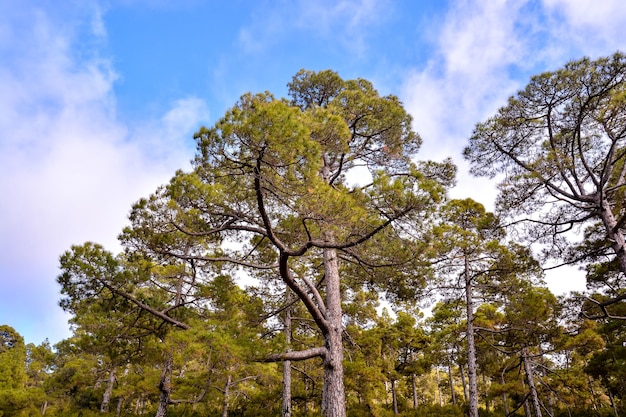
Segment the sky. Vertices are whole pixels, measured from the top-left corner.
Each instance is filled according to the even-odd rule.
[[[14,327],[28,343],[57,342],[70,336],[66,314],[57,306],[60,296],[58,258],[73,245],[93,240],[118,253],[117,236],[125,225],[132,204],[168,181],[177,169],[189,169],[194,152],[193,134],[201,125],[212,126],[243,93],[269,91],[279,97],[286,96],[286,85],[299,69],[336,71],[345,79],[362,77],[371,81],[381,94],[396,94],[414,118],[414,127],[423,139],[420,160],[452,157],[459,167],[458,184],[451,197],[471,197],[493,209],[494,183],[471,177],[460,154],[476,124],[490,117],[535,74],[558,69],[571,59],[606,56],[626,47],[626,7],[621,0],[256,0],[203,1],[197,0],[0,0],[0,323]],[[578,274],[562,273],[547,280],[555,293],[562,293],[585,285]]]

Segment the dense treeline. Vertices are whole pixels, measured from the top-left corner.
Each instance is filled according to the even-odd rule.
[[[492,118],[476,127],[465,153],[475,174],[494,176],[500,181],[496,213],[491,213],[473,199],[447,199],[456,171],[452,162],[416,161],[421,139],[411,128],[411,119],[395,96],[380,96],[368,80],[343,80],[333,71],[300,71],[288,85],[290,99],[275,99],[270,93],[244,95],[213,128],[202,128],[196,135],[198,149],[191,172],[177,172],[170,182],[133,206],[129,226],[119,236],[125,251],[115,255],[94,242],[73,247],[61,256],[61,307],[72,314],[72,336],[54,346],[25,344],[19,332],[7,325],[0,326],[0,416],[275,416],[599,416],[626,415],[626,312],[623,280],[626,266],[624,189],[626,185],[626,57],[617,53],[609,58],[571,62],[559,71],[539,75]],[[557,298],[544,286],[543,270],[550,261],[585,268],[591,293]],[[348,181],[358,171],[359,181]]]

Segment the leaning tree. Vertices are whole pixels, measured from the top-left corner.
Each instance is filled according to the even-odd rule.
[[[301,70],[288,85],[291,99],[278,99],[269,93],[245,94],[212,128],[203,128],[196,134],[197,148],[193,172],[178,172],[169,184],[135,206],[131,214],[132,225],[124,232],[123,241],[129,250],[189,260],[199,272],[210,263],[233,267],[250,275],[276,276],[284,282],[305,306],[323,337],[323,346],[273,355],[269,360],[301,360],[321,356],[324,369],[322,414],[326,416],[346,416],[343,371],[342,279],[348,270],[352,280],[358,274],[371,285],[383,287],[390,282],[406,290],[420,286],[424,275],[414,273],[420,223],[445,196],[445,190],[453,181],[455,169],[450,161],[419,163],[412,162],[422,140],[411,128],[411,118],[396,97],[379,95],[370,82],[362,79],[345,81],[332,71],[313,72]],[[348,180],[357,168],[366,173],[358,182]],[[189,242],[190,237],[195,239],[195,245],[178,246],[179,241]]]
[[[547,255],[563,263],[593,262],[604,267],[613,267],[622,278],[626,270],[626,247],[625,236],[626,208],[624,204],[626,183],[626,55],[617,53],[610,57],[591,60],[586,58],[568,63],[561,69],[533,77],[525,89],[519,92],[489,120],[476,126],[464,155],[470,161],[473,174],[501,178],[497,203],[499,211],[521,225],[531,240],[545,244]],[[612,316],[609,307],[626,298],[626,294],[620,288],[611,298],[592,300],[603,316]],[[584,242],[573,242],[581,231],[585,232]]]

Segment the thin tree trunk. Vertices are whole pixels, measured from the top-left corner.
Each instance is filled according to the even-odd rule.
[[[40,412],[42,416],[45,415],[47,409],[48,403],[48,401],[44,401],[40,409]]]
[[[113,365],[111,367],[107,381],[107,384],[103,395],[102,404],[101,402],[100,412],[103,413],[109,412],[109,407],[112,394],[114,386],[116,379],[116,369]]]
[[[532,417],[531,409],[529,403],[528,398],[524,399],[524,407],[525,417]]]
[[[485,375],[483,372],[482,377],[484,387],[485,397],[485,408],[488,415],[490,412],[490,403],[488,395],[488,391],[487,380]]]
[[[391,381],[392,401],[394,415],[398,415],[399,414],[398,407],[397,395],[396,386],[396,380],[392,379]]]
[[[160,381],[159,386],[160,395],[159,400],[157,411],[155,417],[165,417],[167,414],[168,407],[170,403],[171,385],[171,376],[173,365],[173,356],[168,353],[166,359],[164,363]]]
[[[528,350],[525,346],[522,351],[522,357],[524,368],[526,375],[526,379],[529,386],[531,402],[535,417],[542,417],[541,408],[534,380],[534,373],[532,369],[528,355]]]
[[[439,368],[437,365],[436,369],[437,385],[437,389],[439,400],[439,406],[442,407],[443,407],[443,402],[441,388],[440,381]]]
[[[282,400],[282,409],[281,413],[282,417],[291,417],[292,402],[291,399],[291,385],[292,381],[291,368],[291,361],[285,360],[283,363]],[[292,331],[291,312],[291,308],[288,308],[285,312],[283,333],[284,331],[285,341],[287,347],[287,351],[291,351],[291,337]],[[289,289],[287,289],[286,297],[285,301],[288,305],[291,300],[289,294]]]
[[[328,326],[328,332],[324,335],[326,352],[323,359],[324,371],[324,382],[322,396],[322,416],[327,417],[346,417],[345,401],[344,374],[343,370],[342,317],[340,281],[336,250],[327,248],[323,250],[326,288],[326,311]]]
[[[463,388],[464,399],[467,404],[468,401],[468,389],[467,387],[464,368],[462,364],[459,364],[459,366],[461,381]]]
[[[466,311],[467,319],[466,332],[468,363],[469,391],[469,417],[478,417],[478,401],[477,378],[477,371],[475,343],[473,321],[473,314],[474,306],[473,299],[472,282],[469,269],[469,258],[465,256],[464,274],[465,282]]]
[[[607,390],[610,401],[615,417],[620,417],[614,399],[614,397],[610,390]]]
[[[418,401],[417,388],[416,374],[414,373],[412,373],[412,387],[413,405],[413,409],[416,409],[418,405]]]
[[[116,408],[116,416],[118,417],[122,414],[121,413],[123,402],[123,397],[119,397],[118,400]]]
[[[448,362],[448,375],[449,383],[451,394],[451,401],[453,405],[456,405],[456,395],[454,390],[454,386],[452,370],[451,361],[449,357]]]
[[[502,396],[503,398],[503,404],[505,415],[508,416],[509,414],[508,398],[506,392],[503,392]],[[504,376],[504,370],[503,373],[501,375],[501,382],[503,386],[504,386],[506,382]]]
[[[223,402],[221,417],[228,417],[229,401],[230,389],[232,381],[232,376],[229,372],[227,379],[227,381],[224,387],[223,392],[224,397]]]

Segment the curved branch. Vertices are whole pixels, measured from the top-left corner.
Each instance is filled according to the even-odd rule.
[[[278,354],[274,354],[262,359],[258,362],[277,362],[289,360],[292,361],[301,361],[316,357],[324,357],[327,353],[327,349],[324,347],[317,347],[299,351],[292,351]]]

